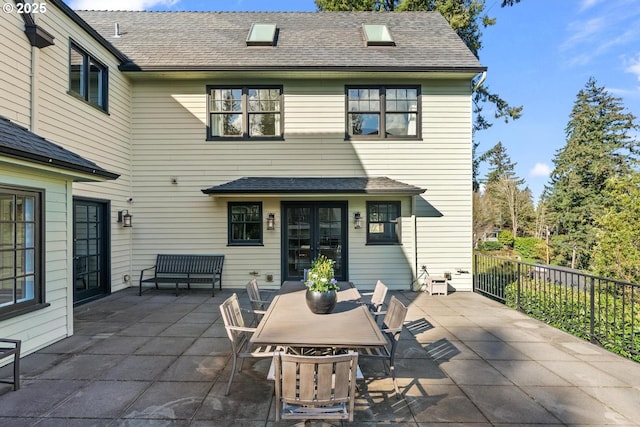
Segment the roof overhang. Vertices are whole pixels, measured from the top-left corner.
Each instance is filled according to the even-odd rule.
[[[23,167],[27,167],[36,169],[47,172],[68,176],[75,182],[95,182],[118,179],[120,175],[103,169],[87,167],[66,162],[49,157],[25,152],[20,152],[17,150],[7,150],[0,146],[0,164],[3,163]]]
[[[424,193],[425,189],[385,177],[244,177],[214,186],[202,190],[203,194],[228,197],[233,196],[262,195],[296,195],[300,196],[319,195],[343,195],[347,196],[368,195],[376,195],[413,196]]]

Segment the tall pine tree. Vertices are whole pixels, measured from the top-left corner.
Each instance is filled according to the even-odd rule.
[[[615,201],[606,187],[607,179],[628,175],[637,163],[638,144],[629,134],[638,129],[633,115],[625,112],[620,98],[613,97],[603,87],[599,86],[594,78],[590,78],[584,88],[580,90],[575,101],[566,130],[566,145],[556,153],[554,160],[555,168],[551,175],[548,202],[548,215],[556,235],[553,240],[555,254],[559,263],[583,269],[588,268],[592,250],[596,242],[596,237],[594,232],[595,220],[603,208],[611,205]]]

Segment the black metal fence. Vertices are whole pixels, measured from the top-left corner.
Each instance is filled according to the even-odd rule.
[[[569,268],[538,264],[533,264],[479,254],[475,254],[473,279],[474,291],[506,304],[544,322],[600,345],[612,351],[640,362],[640,285],[594,276]]]

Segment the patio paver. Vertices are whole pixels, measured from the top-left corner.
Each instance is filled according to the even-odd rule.
[[[366,378],[359,385],[354,423],[341,423],[356,426],[471,426],[475,427],[515,425],[560,426],[640,425],[640,365],[544,324],[479,295],[460,291],[444,296],[390,291],[410,307],[396,358],[398,382],[404,393],[399,400],[379,361],[365,361],[360,364]],[[219,290],[213,298],[208,289],[185,291],[176,297],[171,290],[150,291],[139,297],[132,287],[75,309],[75,335],[22,358],[22,388],[14,393],[10,385],[0,384],[0,425],[23,426],[153,426],[190,427],[219,426],[277,426],[274,420],[273,383],[265,379],[269,360],[247,360],[233,383],[230,396],[223,396],[231,368],[230,347],[217,306],[234,291],[238,293],[244,306],[249,306],[244,290]],[[11,377],[10,365],[0,368],[0,378]]]

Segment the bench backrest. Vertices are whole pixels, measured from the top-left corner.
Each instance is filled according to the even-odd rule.
[[[222,272],[223,263],[224,259],[224,255],[216,255],[162,254],[158,254],[156,262],[156,274],[165,274],[170,273],[184,274],[188,273],[195,274],[217,274]]]

